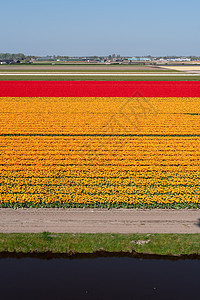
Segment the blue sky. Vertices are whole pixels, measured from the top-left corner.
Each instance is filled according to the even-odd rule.
[[[32,55],[67,55],[72,56],[85,55],[108,55],[113,53],[130,56],[141,55],[200,55],[200,33],[199,35],[200,21],[199,15],[200,7],[200,0],[170,0],[166,1],[162,0],[126,0],[122,1],[116,0],[56,0],[1,0],[0,11],[0,26],[1,30],[0,39],[0,52],[9,52],[13,53],[20,52]]]

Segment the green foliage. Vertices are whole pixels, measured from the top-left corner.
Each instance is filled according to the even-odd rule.
[[[19,60],[23,60],[25,57],[26,56],[22,53],[13,54],[9,53],[0,53],[0,59],[8,59]]]
[[[0,208],[11,208],[15,209],[22,208],[105,208],[109,209],[114,208],[121,208],[148,209],[153,209],[157,208],[164,209],[200,209],[200,201],[197,203],[190,203],[186,202],[184,203],[180,202],[180,203],[175,202],[170,204],[168,203],[164,204],[166,203],[161,204],[157,203],[156,202],[152,204],[144,203],[129,204],[124,202],[115,202],[111,203],[107,202],[103,203],[98,202],[88,203],[84,203],[64,202],[54,201],[49,203],[41,201],[36,203],[30,201],[26,201],[22,203],[5,202],[7,203],[0,203]]]

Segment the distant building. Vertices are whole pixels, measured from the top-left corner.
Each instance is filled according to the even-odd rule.
[[[140,56],[139,61],[147,61],[147,62],[152,60],[148,57],[141,57]]]
[[[1,59],[0,62],[0,64],[13,64],[16,62],[12,59]]]
[[[139,60],[135,57],[131,57],[133,58],[128,58],[128,61],[137,61]]]
[[[129,61],[138,61],[147,62],[152,60],[148,57],[131,57],[133,58],[128,58]]]
[[[45,57],[39,57],[35,60],[38,61],[54,61],[55,60],[54,56],[47,56]]]
[[[176,62],[188,62],[192,60],[189,58],[179,57],[177,58],[168,58],[167,61]]]

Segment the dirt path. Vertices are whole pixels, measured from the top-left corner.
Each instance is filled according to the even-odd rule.
[[[48,231],[52,232],[85,233],[165,233],[200,233],[200,210],[163,210],[159,209],[149,210],[121,209],[111,209],[113,210],[100,209],[20,209],[16,210],[10,209],[0,209],[0,232],[8,233],[15,232],[39,232]]]

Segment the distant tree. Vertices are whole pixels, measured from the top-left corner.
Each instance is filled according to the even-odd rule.
[[[13,54],[9,53],[0,53],[0,59],[10,59],[17,60],[21,60],[25,59],[25,55],[22,53]]]

